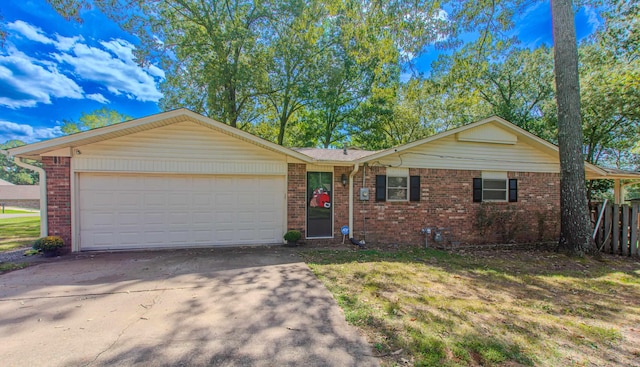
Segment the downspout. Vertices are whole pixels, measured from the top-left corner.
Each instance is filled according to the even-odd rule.
[[[24,162],[18,157],[13,157],[14,162],[19,166],[36,172],[39,174],[40,197],[40,210],[41,222],[40,237],[48,236],[48,223],[47,200],[46,177],[45,169],[28,164]]]
[[[353,238],[353,222],[354,202],[353,198],[354,196],[354,186],[353,179],[355,175],[359,169],[359,165],[357,162],[354,167],[349,176],[349,232],[349,238]]]

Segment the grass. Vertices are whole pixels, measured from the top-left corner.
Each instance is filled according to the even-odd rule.
[[[22,217],[20,218],[16,218],[0,219],[0,252],[4,252],[31,245],[35,239],[39,238],[40,232],[40,217]]]
[[[433,250],[416,249],[390,252],[375,250],[358,251],[340,250],[308,250],[301,253],[313,271],[332,293],[344,312],[348,322],[358,327],[368,338],[376,355],[380,355],[383,366],[407,365],[426,366],[640,366],[640,262],[636,259],[607,256],[600,260],[571,258],[551,252],[498,250],[474,252],[470,255],[459,255]]]
[[[0,263],[0,273],[26,268],[29,264],[22,262],[24,263]]]
[[[29,214],[33,213],[33,211],[29,211],[17,209],[5,209],[4,211],[0,210],[0,214]]]

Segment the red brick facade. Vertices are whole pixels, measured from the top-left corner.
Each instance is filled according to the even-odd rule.
[[[420,201],[375,201],[375,176],[386,174],[386,167],[361,167],[354,177],[354,217],[352,233],[356,239],[365,239],[368,244],[379,245],[395,244],[404,245],[422,245],[426,237],[419,231],[425,227],[450,229],[450,240],[463,244],[532,242],[557,238],[559,230],[559,174],[509,172],[508,177],[518,179],[518,202],[478,203],[472,201],[473,178],[482,176],[480,171],[464,171],[436,169],[409,169],[409,176],[420,176]],[[65,252],[72,249],[71,223],[71,196],[70,157],[43,157],[43,164],[47,177],[48,234],[62,237],[65,242]],[[307,201],[306,194],[306,164],[288,164],[288,177],[287,209],[288,213],[287,228],[299,230],[305,234]],[[307,240],[308,244],[338,243],[342,241],[341,227],[349,224],[348,185],[342,185],[342,175],[348,178],[353,167],[334,167],[332,202],[334,220],[334,239]],[[359,191],[362,186],[370,189],[370,201],[359,201]]]
[[[361,167],[354,179],[354,211],[353,236],[375,245],[398,244],[424,245],[425,235],[419,231],[426,227],[450,229],[449,240],[462,244],[533,242],[557,238],[559,231],[559,174],[508,172],[508,178],[518,179],[518,202],[504,202],[482,203],[472,202],[473,178],[481,177],[481,171],[472,171],[433,169],[409,169],[409,176],[420,176],[420,201],[380,202],[375,201],[375,177],[386,173],[386,167]],[[343,173],[348,176],[353,167],[335,167],[333,200],[334,216],[334,237],[333,241],[321,240],[306,240],[318,244],[329,242],[337,243],[341,241],[340,227],[348,224],[348,186],[342,186],[341,177]],[[304,165],[289,165],[289,177],[295,177],[295,183],[289,182],[289,189],[296,188],[296,192],[289,192],[289,227],[304,230],[306,207],[304,195],[305,180]],[[363,171],[366,171],[364,185],[370,189],[370,201],[359,201],[359,191],[363,184]],[[295,198],[303,198],[302,202],[294,203]]]
[[[288,230],[298,230],[302,232],[304,237],[306,218],[305,220],[306,210],[306,165],[289,163],[288,166],[288,174],[287,211],[288,215],[287,222],[287,226]]]
[[[72,247],[71,224],[71,191],[70,162],[71,158],[67,157],[43,157],[42,161],[44,169],[46,173],[47,193],[48,229],[48,235],[55,236],[60,236],[64,241],[65,245],[63,252],[70,252]]]

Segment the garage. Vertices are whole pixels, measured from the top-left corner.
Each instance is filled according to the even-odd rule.
[[[45,184],[40,234],[60,237],[64,242],[63,252],[160,248],[178,248],[282,244],[284,233],[290,228],[304,228],[305,180],[299,174],[306,165],[315,161],[309,156],[260,138],[242,130],[213,120],[185,109],[178,109],[16,148],[13,156],[42,162],[42,169],[33,166]]]
[[[77,178],[77,218],[79,250],[110,250],[148,248],[248,245],[281,243],[285,218],[285,176],[164,174],[80,172]]]

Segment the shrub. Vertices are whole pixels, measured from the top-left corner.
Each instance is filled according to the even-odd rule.
[[[32,246],[33,250],[39,250],[44,252],[49,251],[56,251],[64,246],[64,242],[62,238],[58,236],[48,236],[37,239]]]
[[[284,239],[287,241],[298,241],[301,237],[301,232],[296,230],[289,230],[291,231],[286,232],[284,236]]]

